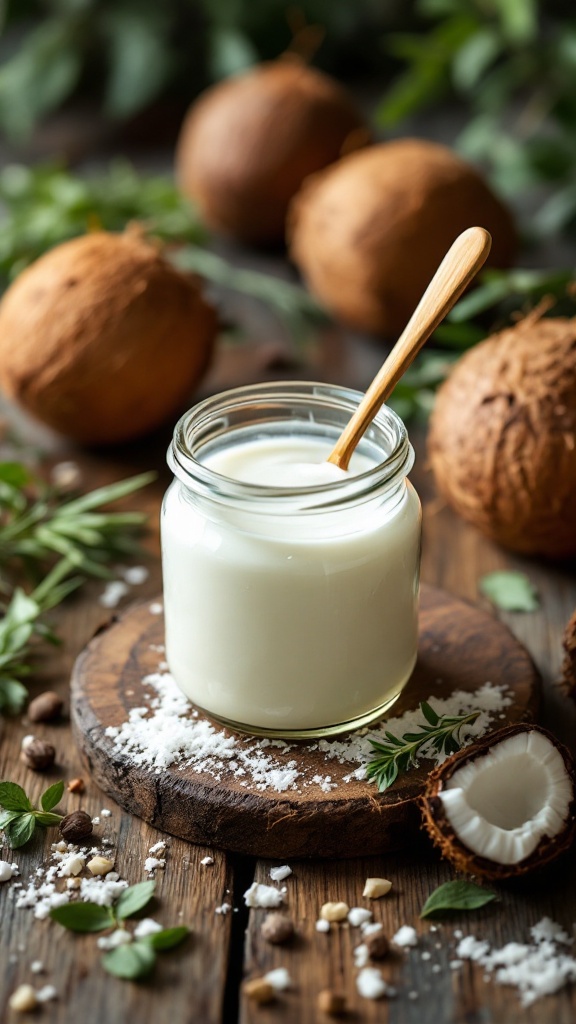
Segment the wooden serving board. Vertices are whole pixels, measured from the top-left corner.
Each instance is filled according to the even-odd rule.
[[[142,681],[147,674],[158,672],[163,636],[163,615],[151,614],[149,602],[131,607],[94,638],[78,658],[72,676],[71,714],[76,741],[96,782],[125,809],[167,832],[188,840],[251,855],[284,859],[299,857],[347,858],[411,847],[419,836],[420,820],[417,801],[431,763],[426,761],[397,780],[386,792],[379,794],[374,784],[359,780],[343,781],[358,765],[330,759],[310,741],[291,743],[287,749],[272,747],[262,751],[283,769],[296,766],[300,779],[284,792],[258,789],[255,782],[233,772],[224,761],[219,778],[181,763],[157,770],[114,750],[114,739],[105,734],[106,727],[119,727],[127,720],[130,709],[142,707],[155,695]],[[539,675],[527,651],[495,617],[440,590],[424,585],[421,591],[419,658],[410,682],[391,712],[394,718],[432,696],[447,697],[456,690],[475,691],[487,682],[508,687],[512,702],[494,722],[494,728],[534,718],[539,707],[540,685]],[[236,737],[240,751],[254,746],[257,740],[230,732],[215,724],[217,732]],[[206,719],[190,708],[197,721]]]

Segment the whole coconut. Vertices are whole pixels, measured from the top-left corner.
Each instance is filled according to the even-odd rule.
[[[175,415],[186,401],[207,366],[216,331],[214,310],[202,299],[197,282],[174,269],[141,234],[131,231],[121,234],[98,232],[74,239],[51,250],[23,272],[9,288],[0,305],[0,385],[6,394],[43,422],[62,433],[84,443],[109,444],[137,437]]]
[[[291,206],[287,225],[291,256],[314,294],[331,313],[358,329],[388,336],[397,335],[404,328],[436,268],[457,235],[470,226],[481,225],[492,234],[492,249],[487,263],[500,268],[511,263],[517,242],[511,216],[479,174],[444,146],[417,139],[403,139],[374,146],[349,155],[306,182]]]
[[[438,392],[429,430],[429,454],[438,489],[460,514],[496,542],[514,551],[558,557],[576,554],[576,319],[531,317],[485,340],[463,356]]]
[[[196,202],[205,221],[210,227],[249,243],[274,243],[284,240],[286,209],[305,177],[336,160],[347,146],[359,145],[367,139],[364,120],[344,89],[334,80],[298,61],[285,59],[260,65],[210,88],[193,104],[183,124],[177,148],[176,163],[177,177],[182,191]]]

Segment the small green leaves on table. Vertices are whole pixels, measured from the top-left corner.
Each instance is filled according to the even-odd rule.
[[[0,816],[0,828],[4,833],[9,844],[13,849],[21,847],[31,838],[37,825],[47,827],[59,825],[63,815],[51,811],[61,800],[64,790],[64,782],[53,783],[41,796],[41,809],[35,809],[22,787],[9,781],[2,781],[0,785],[0,807],[4,808]]]
[[[481,887],[474,883],[460,880],[456,880],[442,884],[430,894],[423,907],[420,916],[422,918],[444,914],[454,911],[477,909],[496,899],[497,894]]]
[[[124,889],[114,907],[106,907],[90,902],[76,902],[53,908],[50,913],[51,918],[70,930],[79,933],[99,932],[110,928],[125,929],[124,921],[144,908],[150,901],[154,893],[155,881],[146,881]],[[102,958],[102,964],[107,972],[122,979],[135,980],[148,974],[154,966],[157,952],[170,950],[183,941],[189,933],[185,925],[152,932],[133,941],[129,933],[125,932],[126,942],[107,951]]]
[[[479,581],[478,586],[481,593],[485,596],[498,608],[505,611],[531,612],[537,610],[540,606],[537,589],[523,572],[515,571],[496,571],[483,576]]]

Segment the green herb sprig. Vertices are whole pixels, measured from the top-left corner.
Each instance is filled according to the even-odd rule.
[[[22,681],[31,671],[30,661],[35,637],[58,643],[57,638],[41,618],[45,612],[59,604],[90,576],[107,578],[111,575],[107,563],[139,552],[137,536],[146,520],[146,515],[138,512],[114,513],[98,511],[102,506],[129,495],[154,480],[156,473],[146,473],[100,488],[80,497],[63,499],[56,488],[50,487],[37,478],[20,462],[0,462],[0,588],[12,594],[0,622],[0,712],[19,713],[26,699],[27,691]],[[35,581],[41,580],[28,595],[20,586],[12,590],[12,576],[23,572]]]
[[[481,593],[485,596],[498,608],[505,611],[532,612],[538,610],[541,605],[536,587],[526,575],[518,571],[498,571],[486,574],[478,580],[478,587]]]
[[[415,765],[418,753],[425,744],[429,744],[434,752],[449,755],[460,749],[462,728],[473,723],[480,714],[480,710],[457,716],[439,716],[425,700],[420,703],[420,710],[428,724],[420,726],[418,732],[409,732],[398,738],[393,733],[386,731],[387,743],[369,738],[376,755],[366,766],[366,774],[368,779],[377,783],[380,793],[390,787],[398,776]]]
[[[464,910],[468,911],[477,909],[497,899],[497,894],[481,887],[474,883],[462,880],[456,880],[442,884],[429,895],[420,913],[421,918],[445,914],[453,911]]]
[[[22,787],[13,782],[3,781],[0,785],[0,807],[4,808],[0,816],[0,828],[4,833],[11,847],[15,849],[23,846],[29,841],[38,826],[49,827],[58,825],[64,816],[53,811],[62,798],[64,790],[64,782],[60,781],[50,786],[42,795],[40,801],[40,808],[35,808]]]
[[[154,894],[155,881],[146,881],[127,888],[121,894],[115,905],[107,907],[91,902],[76,902],[53,908],[50,913],[51,918],[70,930],[79,933],[96,933],[112,928],[125,928],[125,921],[147,906]],[[169,950],[180,944],[190,932],[185,925],[160,930],[140,939],[135,939],[105,953],[101,960],[106,972],[123,979],[134,980],[148,975],[155,964],[156,952]]]

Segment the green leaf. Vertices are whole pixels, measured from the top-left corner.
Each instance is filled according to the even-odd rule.
[[[33,810],[33,806],[22,787],[15,783],[8,781],[4,781],[0,783],[0,806],[9,811],[29,811]]]
[[[492,29],[487,27],[473,34],[456,53],[452,65],[452,74],[455,86],[463,91],[467,91],[475,87],[486,71],[499,55],[503,44],[497,33]]]
[[[56,813],[36,811],[35,816],[37,824],[47,827],[55,826],[59,825],[62,820],[63,816]]]
[[[35,830],[36,824],[36,819],[34,813],[33,812],[22,813],[20,817],[14,821],[4,829],[6,835],[12,848],[18,848],[26,844],[32,836]]]
[[[130,944],[121,946],[106,953],[102,959],[103,966],[108,973],[123,979],[134,980],[145,976],[150,973],[155,963],[155,952],[149,941],[140,940]]]
[[[179,944],[186,938],[189,933],[189,929],[185,926],[179,926],[152,933],[147,939],[156,951],[161,951],[173,948]]]
[[[422,701],[420,705],[420,709],[422,713],[426,719],[432,726],[436,726],[440,720],[440,717],[434,710],[426,701]]]
[[[156,16],[150,9],[144,18],[139,11],[118,9],[109,11],[105,20],[108,39],[108,56],[110,63],[110,70],[106,88],[105,109],[114,118],[124,118],[135,113],[143,107],[159,92],[170,70],[170,52],[166,35],[164,20],[160,15],[162,6],[158,6]]]
[[[497,571],[485,575],[480,579],[478,584],[480,592],[501,610],[531,612],[537,610],[540,606],[537,589],[525,574],[517,571]]]
[[[137,884],[126,889],[122,892],[115,906],[115,912],[117,917],[121,920],[132,916],[148,904],[152,897],[155,889],[155,881],[146,881]]]
[[[5,811],[0,814],[0,830],[4,829],[14,821],[18,819],[22,815],[22,811],[16,810],[11,811]]]
[[[0,480],[11,485],[13,487],[21,489],[30,481],[30,474],[24,464],[17,462],[0,462]]]
[[[108,928],[114,924],[114,916],[111,909],[91,902],[81,902],[77,903],[69,903],[62,906],[53,908],[50,912],[51,918],[70,930],[79,933],[99,932]]]
[[[62,798],[64,791],[64,781],[60,781],[49,787],[41,796],[41,805],[44,811],[49,811],[59,803]]]
[[[423,906],[420,916],[422,918],[458,910],[472,910],[477,909],[496,899],[498,895],[471,882],[457,880],[445,883],[432,892]]]
[[[23,708],[28,696],[28,692],[25,686],[17,680],[5,677],[0,678],[0,711],[4,711],[11,715],[18,714]]]

